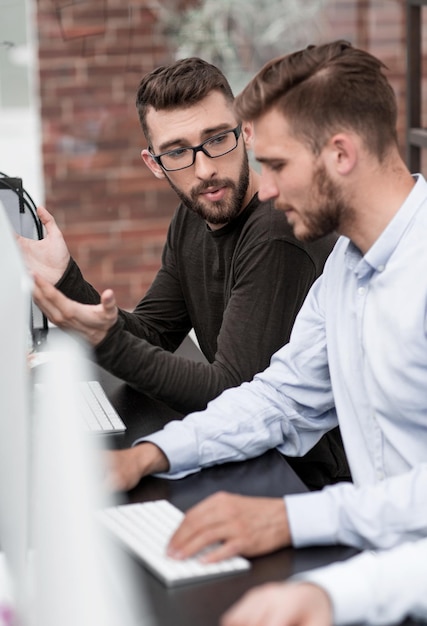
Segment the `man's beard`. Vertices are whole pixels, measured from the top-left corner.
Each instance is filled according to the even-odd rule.
[[[308,206],[302,211],[297,213],[299,219],[302,223],[304,227],[303,233],[298,227],[298,221],[295,225],[292,225],[293,229],[298,231],[296,235],[298,239],[309,242],[314,241],[334,232],[339,232],[345,219],[347,223],[351,218],[353,212],[352,208],[345,199],[341,190],[329,176],[324,165],[320,165],[314,172],[311,183],[312,192],[308,200]],[[277,208],[286,210],[288,208],[293,209],[293,205],[276,205]]]
[[[228,178],[220,179],[213,179],[201,183],[196,187],[187,195],[183,192],[168,178],[169,183],[180,199],[183,204],[204,219],[207,223],[218,225],[224,225],[232,221],[243,209],[243,203],[249,184],[249,166],[247,154],[245,149],[242,165],[237,183]],[[232,190],[231,196],[226,200],[215,202],[199,202],[199,195],[209,188],[216,187],[223,187],[225,186]]]

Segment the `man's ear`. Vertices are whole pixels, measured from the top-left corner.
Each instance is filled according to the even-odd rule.
[[[354,136],[350,133],[338,133],[330,138],[325,147],[325,157],[329,165],[338,175],[345,176],[351,173],[357,165],[358,159],[358,145]]]
[[[148,149],[143,149],[141,152],[141,157],[145,164],[152,172],[156,178],[160,179],[165,178],[165,174],[162,168],[156,162],[153,158]]]
[[[242,125],[242,133],[246,148],[251,150],[252,146],[254,132],[253,129],[253,124],[250,122],[243,122]]]

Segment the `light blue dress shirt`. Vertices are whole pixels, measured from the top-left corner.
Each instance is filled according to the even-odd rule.
[[[330,429],[339,423],[354,483],[342,483],[317,492],[285,496],[294,546],[324,543],[343,543],[360,547],[390,547],[406,539],[427,536],[427,183],[421,175],[403,205],[365,256],[346,238],[341,237],[328,260],[323,274],[313,286],[296,320],[290,343],[273,355],[270,366],[250,382],[226,391],[203,411],[191,414],[182,421],[172,422],[162,430],[144,439],[159,445],[170,461],[170,478],[179,477],[210,465],[254,457],[273,447],[288,455],[303,455]]]
[[[349,624],[367,624],[373,626],[388,625],[398,623],[408,616],[427,621],[427,595],[426,591],[427,575],[427,539],[411,542],[382,552],[365,552],[344,562],[338,563],[304,573],[296,578],[316,583],[328,592],[332,603],[334,615],[333,623],[337,626],[343,626]]]

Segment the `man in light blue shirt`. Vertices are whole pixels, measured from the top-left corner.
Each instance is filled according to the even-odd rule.
[[[274,446],[287,455],[303,455],[329,430],[339,423],[355,484],[339,484],[318,492],[275,498],[249,498],[228,494],[216,494],[190,510],[170,543],[170,555],[182,559],[216,540],[222,544],[208,556],[211,561],[236,554],[257,555],[291,544],[295,546],[342,543],[362,548],[391,547],[403,541],[427,536],[427,184],[422,176],[412,177],[399,154],[396,133],[396,105],[393,91],[384,74],[384,66],[378,59],[342,41],[310,48],[268,63],[235,101],[239,118],[253,121],[253,150],[262,167],[260,199],[274,198],[276,206],[285,212],[298,238],[310,241],[335,230],[342,235],[327,263],[323,276],[314,284],[296,321],[290,343],[272,356],[271,365],[251,382],[225,392],[204,410],[172,423],[128,450],[111,453],[111,485],[128,490],[145,474],[167,472],[172,479],[211,465],[253,457]]]

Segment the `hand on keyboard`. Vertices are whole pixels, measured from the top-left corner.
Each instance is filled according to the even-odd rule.
[[[234,573],[247,570],[250,566],[249,561],[240,557],[229,559],[216,563],[203,563],[196,557],[184,560],[176,560],[167,556],[166,549],[171,536],[184,517],[182,512],[165,499],[146,503],[122,505],[103,510],[98,513],[100,520],[125,546],[128,550],[138,558],[159,578],[168,586],[176,585]]]
[[[254,556],[268,553],[291,544],[291,539],[285,504],[283,498],[257,498],[225,493],[217,493],[203,501],[188,511],[183,522],[171,539],[168,553],[176,558],[188,558],[211,544],[218,543],[218,547],[205,556],[206,562],[213,562],[240,554],[244,556]]]

